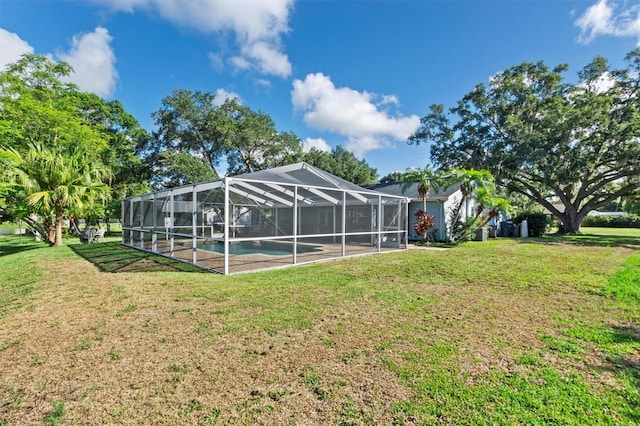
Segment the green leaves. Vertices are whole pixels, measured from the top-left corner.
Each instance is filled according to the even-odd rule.
[[[5,149],[0,151],[0,157],[17,156],[19,159],[10,164],[7,174],[13,176],[13,186],[12,190],[17,192],[15,200],[26,200],[26,205],[30,207],[29,213],[36,213],[44,217],[55,216],[56,223],[61,223],[63,213],[70,209],[79,210],[86,207],[90,207],[95,201],[105,201],[109,198],[110,188],[105,182],[111,175],[110,170],[79,147],[43,147],[39,145],[30,145],[26,154],[22,156],[13,151]],[[50,242],[57,245],[61,244],[61,225],[55,232],[55,237]]]
[[[204,178],[218,177],[223,174],[218,168],[221,162],[226,162],[228,166],[226,172],[231,175],[245,173],[299,161],[302,153],[300,140],[292,133],[278,132],[273,121],[269,115],[260,111],[255,111],[241,104],[235,99],[228,99],[221,102],[212,93],[179,89],[164,99],[162,107],[152,115],[158,128],[147,145],[148,161],[154,165],[156,176],[156,186],[170,187],[198,181]],[[194,157],[193,161],[187,162],[195,167],[183,167],[186,156]]]
[[[109,193],[108,183],[115,186],[117,195],[123,197],[145,188],[150,171],[137,155],[148,139],[147,134],[117,100],[106,101],[91,93],[80,92],[75,85],[62,82],[72,69],[65,62],[54,62],[43,56],[27,54],[0,73],[0,142],[4,149],[0,151],[0,183],[0,208],[13,217],[28,217],[35,212],[39,217],[28,222],[47,238],[53,238],[54,212],[61,222],[61,214],[86,214],[96,200],[107,200]],[[112,214],[117,214],[118,207],[107,210]]]
[[[302,156],[302,160],[311,165],[319,168],[357,185],[363,186],[376,182],[377,171],[371,167],[364,159],[360,160],[351,152],[341,146],[337,146],[330,152],[320,151],[314,148]]]
[[[410,144],[430,143],[432,161],[445,168],[486,169],[493,173],[499,185],[511,192],[522,195],[540,204],[562,219],[565,232],[577,232],[581,221],[589,211],[596,209],[621,196],[640,194],[640,78],[636,71],[640,62],[640,49],[627,55],[628,69],[610,70],[605,58],[597,57],[578,74],[581,80],[578,84],[565,82],[563,74],[568,68],[565,64],[551,69],[541,62],[516,65],[494,76],[488,86],[478,85],[446,113],[442,106],[432,106],[430,112],[422,119],[420,128],[409,139]],[[547,200],[556,196],[565,206],[559,210]]]

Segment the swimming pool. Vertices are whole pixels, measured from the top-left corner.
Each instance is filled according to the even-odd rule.
[[[229,243],[229,254],[234,255],[259,254],[277,256],[293,256],[293,244],[289,242],[275,241],[242,241],[240,242],[233,242]],[[197,246],[200,249],[224,254],[224,243],[221,241],[212,241],[214,242],[198,243]],[[297,249],[297,253],[306,253],[320,251],[320,247],[306,244],[298,244]]]

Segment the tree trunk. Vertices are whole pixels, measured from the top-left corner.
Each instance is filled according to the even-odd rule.
[[[559,233],[566,234],[576,234],[580,233],[580,225],[582,221],[582,216],[575,214],[566,213],[561,217],[562,223],[562,228]]]
[[[55,210],[56,210],[55,225],[55,246],[61,246],[62,244],[62,229],[63,215],[63,211],[62,206],[58,205],[56,205]]]
[[[423,209],[425,216],[427,213],[427,196],[423,197]],[[425,242],[427,238],[427,230],[425,230],[425,232],[421,235],[423,243],[424,242]]]

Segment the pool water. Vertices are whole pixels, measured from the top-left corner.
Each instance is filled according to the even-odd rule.
[[[234,255],[259,254],[278,256],[292,256],[293,252],[293,247],[291,243],[268,241],[255,242],[251,241],[245,242],[237,242],[229,244],[229,254]],[[213,242],[211,243],[198,243],[197,246],[200,249],[224,254],[224,246],[223,242]],[[298,253],[312,252],[317,250],[315,246],[303,245],[298,244]]]

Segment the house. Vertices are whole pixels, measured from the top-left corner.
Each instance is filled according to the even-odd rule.
[[[435,228],[435,240],[442,241],[446,240],[447,233],[451,226],[451,214],[453,210],[459,203],[462,197],[462,193],[460,189],[460,185],[452,185],[451,187],[437,191],[431,189],[428,194],[427,201],[427,214],[434,216]],[[417,210],[424,209],[424,203],[422,198],[418,193],[418,188],[419,184],[417,181],[403,192],[402,190],[403,182],[392,182],[388,183],[372,185],[368,187],[369,189],[396,196],[405,196],[410,199],[408,210],[408,239],[414,241],[423,239],[420,235],[417,235],[413,227],[416,221],[415,214]],[[473,215],[475,204],[472,199],[465,204],[462,214],[464,218]]]

